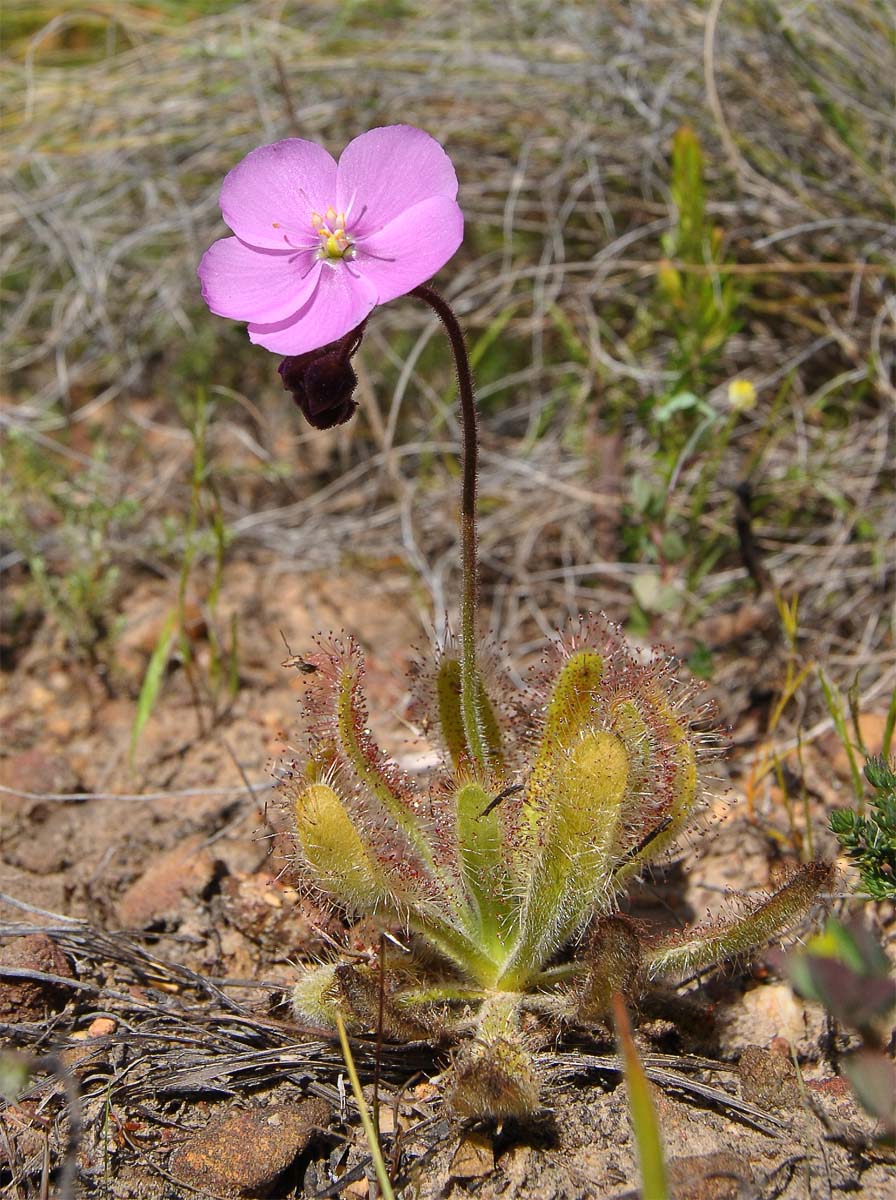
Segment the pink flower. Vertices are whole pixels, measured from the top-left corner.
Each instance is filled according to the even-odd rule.
[[[405,124],[372,129],[349,142],[337,163],[323,147],[303,139],[288,139],[252,150],[224,179],[220,200],[223,218],[237,236],[217,240],[203,256],[198,270],[204,299],[215,314],[248,322],[250,340],[278,354],[294,356],[334,342],[359,325],[375,306],[408,292],[431,277],[455,253],[462,239],[463,217],[455,199],[458,185],[453,165],[439,143],[424,131]]]

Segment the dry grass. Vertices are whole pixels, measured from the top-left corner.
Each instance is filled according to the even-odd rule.
[[[668,152],[671,135],[684,120],[698,127],[707,149],[710,213],[724,230],[732,269],[751,283],[739,330],[732,330],[714,367],[709,403],[720,403],[726,379],[745,372],[760,386],[761,407],[740,429],[712,484],[704,522],[707,537],[731,524],[729,488],[762,442],[757,482],[770,501],[762,532],[777,585],[803,594],[803,620],[836,656],[878,654],[889,619],[855,593],[884,594],[894,535],[887,468],[893,415],[892,98],[880,55],[894,55],[885,9],[839,1],[819,20],[804,5],[725,5],[709,44],[699,6],[686,4],[513,5],[498,14],[478,5],[399,6],[385,21],[367,5],[293,7],[263,1],[178,25],[132,4],[115,13],[133,48],[79,67],[44,66],[51,35],[35,35],[3,67],[8,129],[3,227],[8,317],[1,342],[13,393],[4,421],[50,448],[109,408],[125,417],[133,392],[182,393],[201,383],[222,398],[216,437],[247,446],[259,471],[289,460],[270,427],[285,421],[270,360],[206,313],[197,296],[194,264],[219,227],[216,200],[221,176],[249,147],[297,131],[336,147],[360,127],[398,119],[421,123],[445,141],[458,165],[469,228],[468,245],[445,279],[475,341],[498,320],[508,322],[480,371],[487,418],[482,493],[491,500],[483,533],[488,568],[494,575],[493,625],[518,643],[545,634],[561,612],[597,606],[624,614],[638,562],[606,561],[595,545],[595,521],[615,529],[627,482],[599,465],[600,435],[612,424],[625,437],[626,476],[650,471],[655,446],[637,410],[668,385],[669,336],[656,321],[645,344],[636,331],[653,305],[661,235],[669,228]],[[227,523],[238,544],[259,545],[295,562],[330,562],[357,539],[401,547],[444,609],[447,589],[438,548],[453,536],[439,518],[441,485],[419,466],[456,449],[456,429],[447,386],[430,384],[414,369],[435,332],[425,319],[396,304],[378,317],[366,357],[369,426],[343,447],[342,468],[328,487],[272,504],[228,497]],[[701,609],[744,577],[731,555],[688,597]],[[763,429],[777,389],[786,379],[791,391],[772,431]],[[148,486],[139,493],[144,514],[162,501]],[[694,485],[686,468],[670,507]]]

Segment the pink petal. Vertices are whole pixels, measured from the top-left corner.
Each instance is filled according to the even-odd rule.
[[[242,240],[252,245],[284,250],[291,242],[300,247],[317,244],[310,220],[313,211],[323,212],[336,198],[336,163],[328,152],[317,144],[303,139],[293,138],[257,148],[249,153],[224,179],[220,200],[224,221]]]
[[[432,277],[455,253],[463,238],[463,215],[455,201],[444,196],[436,196],[423,201],[406,210],[378,232],[364,238],[357,246],[357,255],[352,264],[377,289],[377,303],[384,303],[407,292]]]
[[[336,209],[347,212],[347,227],[357,237],[380,230],[405,210],[433,196],[456,197],[458,188],[457,177],[450,159],[439,143],[424,131],[408,125],[396,125],[371,129],[348,144],[339,159]]]
[[[260,249],[245,245],[239,238],[233,237],[216,241],[203,256],[198,269],[203,297],[212,312],[232,319],[273,323],[287,317],[303,305],[315,288],[321,264],[310,251],[298,254]]]
[[[297,355],[321,347],[339,339],[359,324],[375,306],[377,299],[374,287],[345,263],[341,261],[331,265],[323,261],[315,291],[302,306],[285,319],[275,323],[252,323],[248,328],[251,341],[273,352],[284,355]]]

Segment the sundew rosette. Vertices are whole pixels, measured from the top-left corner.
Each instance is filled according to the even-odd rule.
[[[767,941],[795,920],[830,877],[829,866],[809,863],[775,894],[736,918],[658,938],[616,912],[625,887],[651,862],[677,844],[699,805],[701,762],[719,746],[697,688],[678,681],[675,661],[663,653],[634,653],[616,626],[592,616],[552,645],[528,692],[515,697],[479,681],[480,744],[488,748],[484,766],[468,744],[462,715],[459,658],[450,647],[418,679],[417,709],[442,745],[443,767],[423,784],[411,780],[376,744],[369,732],[360,648],[352,640],[323,639],[309,661],[315,667],[305,705],[309,742],[306,762],[293,764],[283,789],[296,820],[297,860],[310,884],[352,916],[372,917],[402,940],[406,950],[389,952],[384,968],[383,1020],[387,1037],[472,1033],[455,1061],[450,1097],[458,1114],[480,1116],[524,1115],[538,1105],[541,1087],[523,1020],[590,1022],[602,1019],[616,990],[633,1000],[654,981],[728,958]],[[294,1009],[301,1019],[331,1025],[338,1013],[356,1030],[371,1029],[379,1019],[377,966],[333,964],[306,970],[294,992]]]

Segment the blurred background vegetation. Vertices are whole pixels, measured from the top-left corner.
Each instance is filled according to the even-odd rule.
[[[177,644],[189,655],[187,593],[196,593],[214,640],[215,687],[235,686],[239,631],[214,615],[229,561],[347,570],[399,564],[429,611],[453,606],[457,426],[450,364],[428,314],[401,300],[376,313],[361,356],[360,415],[345,431],[311,436],[280,387],[275,357],[250,345],[242,327],[208,314],[194,272],[203,249],[224,232],[216,202],[223,174],[254,146],[294,134],[323,142],[335,153],[363,128],[401,121],[422,126],[443,141],[457,167],[468,228],[463,248],[439,279],[467,326],[483,415],[483,594],[491,627],[524,654],[570,613],[602,608],[637,632],[674,639],[696,672],[720,681],[741,679],[744,654],[761,663],[776,635],[775,663],[797,691],[804,665],[823,659],[835,686],[860,681],[861,699],[888,694],[896,677],[893,598],[896,579],[894,203],[896,24],[889,0],[710,0],[511,0],[498,4],[408,0],[19,2],[4,5],[2,205],[3,508],[0,561],[7,583],[2,651],[12,669],[38,634],[91,666],[116,690],[116,639],[136,579],[167,578],[178,601],[154,670]]]

